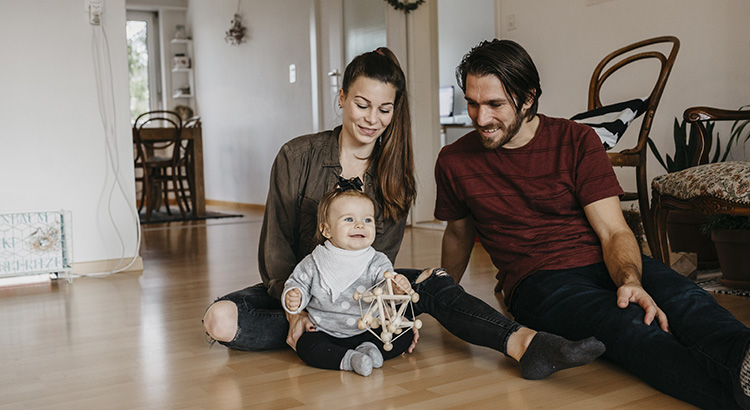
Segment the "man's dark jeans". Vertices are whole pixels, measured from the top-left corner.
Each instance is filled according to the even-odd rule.
[[[643,287],[667,316],[671,334],[661,330],[656,320],[650,325],[644,324],[644,310],[634,302],[624,309],[616,305],[616,287],[603,263],[572,269],[536,272],[522,281],[513,294],[510,311],[519,322],[536,330],[543,330],[574,340],[594,336],[607,346],[605,356],[620,364],[660,391],[703,408],[737,408],[731,388],[750,341],[750,330],[717,303],[713,297],[689,280],[657,261],[643,256]]]

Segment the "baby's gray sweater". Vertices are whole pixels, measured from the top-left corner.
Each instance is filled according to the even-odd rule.
[[[323,331],[335,337],[342,338],[353,336],[366,331],[358,329],[357,322],[363,312],[360,311],[359,302],[353,299],[353,293],[357,291],[362,293],[383,279],[384,272],[393,270],[392,264],[385,254],[376,251],[365,272],[350,286],[339,294],[338,298],[332,302],[330,293],[324,289],[318,269],[311,255],[306,256],[295,268],[293,272],[285,284],[281,299],[283,303],[287,291],[298,288],[302,296],[300,308],[296,311],[289,311],[284,303],[284,308],[290,313],[298,313],[306,308],[310,319],[318,331]],[[366,311],[370,305],[363,302],[363,309]]]

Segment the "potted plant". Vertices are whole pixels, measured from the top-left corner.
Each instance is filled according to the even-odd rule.
[[[701,233],[701,227],[706,224],[705,216],[700,214],[677,211],[673,211],[668,214],[667,225],[667,234],[672,251],[694,253],[698,255],[698,267],[702,269],[715,268],[718,264],[717,254],[713,243],[708,234]],[[651,138],[646,141],[657,160],[668,173],[677,172],[691,167],[697,148],[697,132],[689,129],[688,124],[675,118],[673,130],[673,135],[675,150],[671,157],[668,153],[664,159]],[[726,160],[729,150],[729,143],[722,157],[721,152],[721,142],[718,134],[714,135],[715,122],[707,122],[705,126],[708,133],[711,137],[705,143],[710,151],[712,146],[716,146],[713,156],[709,156],[709,162],[713,163]]]
[[[691,167],[697,148],[697,132],[691,129],[688,135],[688,125],[684,120],[680,121],[675,117],[673,128],[673,138],[675,145],[675,151],[672,157],[668,154],[664,160],[653,141],[649,136],[647,143],[654,154],[657,160],[668,173],[677,172]],[[720,137],[716,134],[716,142],[714,142],[714,122],[707,122],[705,126],[710,139],[704,142],[709,150],[715,145],[714,155],[710,158],[709,162],[713,163],[721,161],[725,161],[729,153],[729,149],[733,139],[738,141],[739,137],[731,137],[723,156],[721,156]]]
[[[750,289],[750,255],[748,251],[750,247],[750,216],[744,216],[720,214],[709,216],[703,231],[709,232],[715,245],[722,274],[721,282],[725,285],[733,288]]]
[[[729,141],[728,141],[724,157],[725,159],[732,145],[738,145],[743,136],[742,134],[748,129],[748,133],[744,136],[743,147],[750,139],[750,120],[746,120],[742,121],[739,120],[734,122],[731,128]],[[740,110],[750,107],[750,105],[746,105],[741,107],[740,106]]]

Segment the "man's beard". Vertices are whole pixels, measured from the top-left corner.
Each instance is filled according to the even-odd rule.
[[[512,123],[506,129],[502,123],[498,124],[501,131],[504,131],[503,136],[498,140],[482,137],[481,140],[483,146],[487,149],[493,150],[503,146],[509,142],[519,131],[523,123],[526,112],[526,110],[522,110],[521,112],[517,112]],[[478,129],[483,128],[487,129],[489,127],[480,127],[474,122],[474,127]]]

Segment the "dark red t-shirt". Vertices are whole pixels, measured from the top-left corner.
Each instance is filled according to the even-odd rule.
[[[480,242],[491,256],[493,263],[499,270],[497,277],[501,284],[508,303],[513,290],[523,278],[539,270],[572,268],[602,262],[600,242],[584,214],[583,207],[598,200],[623,194],[600,139],[591,128],[568,120],[548,117],[539,114],[540,122],[534,138],[522,148],[488,150],[483,147],[477,134],[474,130],[441,150],[436,165],[437,196],[434,216],[440,220],[456,220],[472,216]]]

